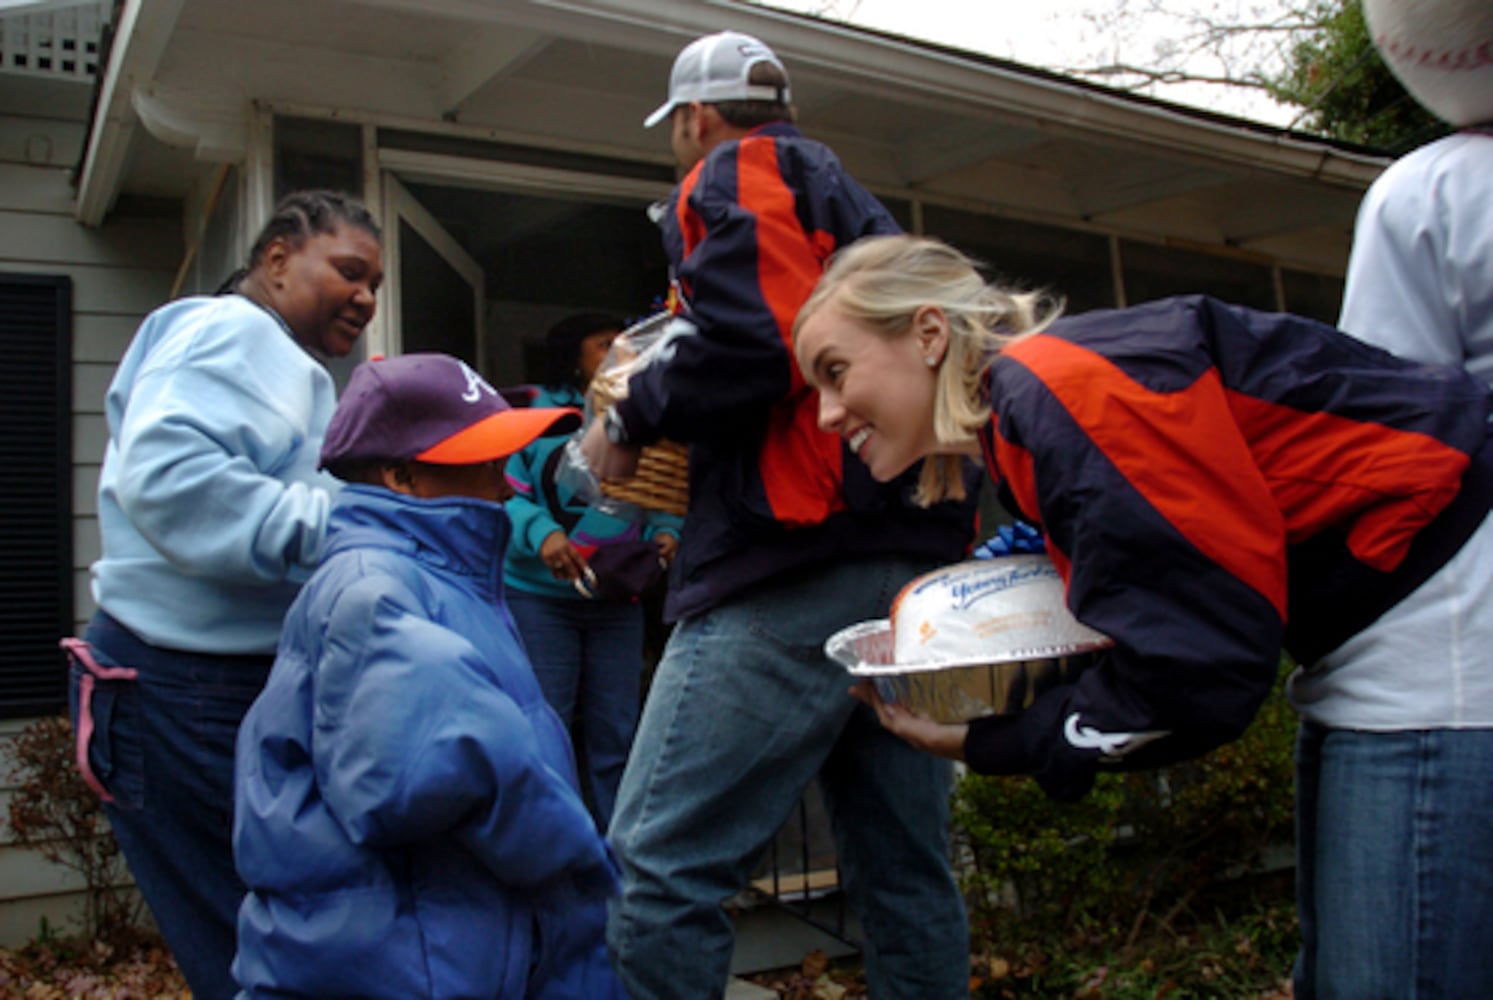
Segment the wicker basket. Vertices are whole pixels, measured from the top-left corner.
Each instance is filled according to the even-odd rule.
[[[686,445],[666,439],[641,449],[637,470],[633,477],[600,481],[600,490],[605,496],[632,503],[649,510],[681,516],[685,514],[688,504],[688,451]],[[612,377],[601,371],[593,380],[589,389],[593,411],[602,419],[611,407],[626,391],[626,377]]]

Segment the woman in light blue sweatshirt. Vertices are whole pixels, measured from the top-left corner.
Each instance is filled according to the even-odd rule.
[[[282,202],[251,248],[248,267],[231,281],[228,295],[179,299],[147,316],[118,367],[105,399],[109,436],[97,497],[103,556],[91,568],[97,611],[82,640],[64,640],[72,656],[70,698],[84,776],[103,797],[112,828],[145,900],[198,1000],[232,997],[236,910],[244,890],[234,868],[230,841],[234,743],[239,723],[268,676],[287,607],[319,558],[337,481],[317,470],[321,443],[335,404],[335,385],[318,357],[346,357],[373,316],[382,270],[379,228],[361,203],[333,192],[300,192]]]
[[[542,438],[509,460],[507,475],[515,494],[506,504],[514,529],[503,572],[509,603],[547,700],[574,734],[585,768],[593,813],[601,830],[606,828],[638,718],[643,667],[644,611],[641,601],[586,598],[575,585],[597,549],[646,538],[656,543],[660,559],[668,563],[676,548],[682,518],[651,512],[632,518],[617,516],[576,497],[564,478],[555,479],[564,439]],[[532,404],[540,407],[583,406],[585,389],[624,324],[606,314],[582,313],[558,322],[547,334],[545,387]]]

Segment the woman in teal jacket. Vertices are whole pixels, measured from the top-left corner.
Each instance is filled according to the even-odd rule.
[[[503,572],[510,605],[547,699],[568,727],[572,726],[586,772],[594,817],[601,829],[606,829],[639,714],[644,640],[644,608],[641,600],[588,598],[575,584],[584,577],[588,559],[602,546],[652,539],[665,566],[672,559],[682,518],[638,511],[636,517],[622,517],[585,503],[556,472],[564,456],[562,439],[542,438],[509,461],[508,479],[516,494],[506,505],[515,529]],[[539,407],[584,406],[584,391],[624,324],[612,316],[585,312],[564,319],[547,333],[545,386],[532,404]]]

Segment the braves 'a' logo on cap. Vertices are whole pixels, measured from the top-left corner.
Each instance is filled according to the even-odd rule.
[[[464,402],[474,403],[480,400],[483,392],[491,396],[496,396],[497,392],[482,376],[463,361],[457,360],[466,378],[466,388],[461,397]]]

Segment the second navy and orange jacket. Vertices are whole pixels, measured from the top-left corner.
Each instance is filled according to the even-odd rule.
[[[1301,317],[1256,312],[1197,296],[1076,315],[1003,349],[987,376],[994,415],[981,444],[1006,508],[1042,526],[1076,618],[1116,640],[1077,681],[1042,694],[1022,715],[973,722],[964,749],[973,769],[987,773],[1033,774],[1051,795],[1070,799],[1085,792],[1099,766],[1150,767],[1197,755],[1240,736],[1273,685],[1282,648],[1306,666],[1363,628],[1443,566],[1493,507],[1493,451],[1488,444],[1489,390],[1460,368],[1416,365]]]
[[[945,503],[925,511],[912,502],[916,471],[887,484],[877,483],[837,436],[817,428],[818,399],[797,370],[790,345],[792,323],[833,251],[864,236],[901,231],[885,208],[845,172],[832,151],[785,123],[771,123],[717,147],[686,176],[669,202],[663,225],[678,319],[667,340],[666,359],[631,377],[628,396],[614,406],[630,440],[643,445],[661,437],[689,443],[690,502],[665,611],[672,620],[703,612],[735,593],[782,574],[857,555],[904,554],[938,563],[961,559],[973,539],[974,502]],[[980,476],[971,462],[971,497]]]

